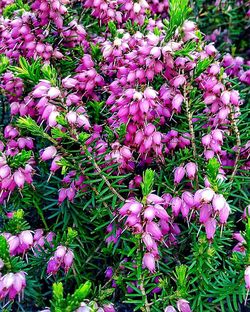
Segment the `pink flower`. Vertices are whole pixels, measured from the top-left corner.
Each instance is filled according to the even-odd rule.
[[[116,312],[115,308],[114,308],[113,304],[105,304],[103,307],[104,312]]]
[[[205,224],[209,219],[211,217],[212,211],[212,206],[209,204],[204,204],[200,209],[200,215],[199,219],[200,223],[201,223]]]
[[[73,264],[74,256],[73,252],[69,249],[64,256],[63,261],[65,272],[67,273],[69,269],[72,265]]]
[[[146,247],[149,251],[153,248],[155,242],[154,241],[152,237],[149,233],[145,233],[142,235],[142,239]]]
[[[213,198],[212,203],[213,209],[216,211],[218,211],[222,210],[226,203],[226,201],[223,195],[221,194],[215,194]]]
[[[247,266],[245,270],[244,276],[245,282],[245,286],[247,290],[250,290],[250,266]]]
[[[144,219],[150,221],[152,221],[155,217],[156,212],[153,206],[149,206],[145,209],[144,214]]]
[[[55,157],[57,153],[57,149],[53,146],[48,146],[50,147],[45,148],[43,152],[41,154],[41,159],[44,161],[51,159]]]
[[[165,312],[176,312],[176,309],[172,306],[167,306],[164,311]]]
[[[191,162],[187,163],[185,167],[186,171],[186,173],[188,177],[190,180],[194,180],[194,179],[196,175],[197,169],[197,165],[195,163]]]
[[[181,210],[182,202],[182,200],[178,197],[174,197],[171,201],[172,211],[174,216],[177,217],[179,214]]]
[[[56,87],[51,87],[48,92],[47,95],[50,99],[54,99],[58,97],[58,95],[59,97],[61,93],[60,90]]]
[[[13,175],[13,177],[14,181],[19,188],[23,188],[25,181],[25,177],[23,173],[22,173],[20,169],[18,169]]]
[[[30,231],[28,230],[24,231],[22,231],[19,235],[20,245],[21,243],[21,248],[26,249],[32,246],[33,244],[33,237]]]
[[[185,171],[184,167],[180,166],[181,167],[177,167],[174,172],[174,182],[175,184],[179,184],[185,175]]]
[[[184,299],[179,299],[177,302],[177,307],[180,312],[192,312],[192,310],[191,309],[188,301]]]
[[[161,231],[159,227],[156,222],[151,221],[146,224],[146,232],[150,233],[154,239],[159,240],[161,240],[163,236]]]
[[[47,266],[47,274],[53,274],[53,275],[57,273],[60,267],[60,263],[54,258],[53,257],[51,258],[50,259]]]
[[[11,169],[10,168],[7,164],[1,167],[0,168],[0,178],[4,179],[4,178],[8,177],[11,173]]]
[[[229,205],[226,203],[223,208],[219,211],[219,220],[221,224],[225,224],[229,216],[231,210],[230,209]]]
[[[155,257],[150,253],[146,253],[143,257],[142,263],[143,261],[143,267],[148,269],[151,273],[154,273],[155,271]]]
[[[213,239],[216,229],[216,225],[217,223],[215,219],[211,218],[210,218],[204,223],[205,227],[205,228],[207,239]]]
[[[173,85],[176,89],[177,88],[181,86],[186,82],[186,78],[182,75],[177,76],[176,79],[175,77],[173,81]]]
[[[61,246],[58,246],[55,252],[55,259],[60,260],[62,260],[64,257],[66,253],[67,249],[65,246],[59,245]]]
[[[211,202],[215,194],[213,190],[210,188],[205,188],[201,191],[200,195],[201,199],[202,202],[209,203]]]

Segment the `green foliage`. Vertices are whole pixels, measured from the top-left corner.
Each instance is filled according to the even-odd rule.
[[[64,291],[63,286],[64,285],[60,282],[53,284],[53,297],[51,301],[51,312],[72,312],[76,310],[80,305],[81,302],[86,298],[89,293],[91,287],[91,283],[87,282],[83,284],[77,289],[75,291],[72,295],[68,294],[66,298],[64,298],[63,291]]]
[[[20,167],[24,167],[28,161],[29,161],[32,156],[32,151],[30,151],[22,150],[21,152],[17,154],[10,158],[9,158],[8,162],[10,167],[14,169],[16,169]]]
[[[89,110],[88,110],[90,115],[94,120],[95,123],[98,123],[100,119],[101,113],[102,110],[105,103],[104,101],[99,102],[97,101],[90,101],[88,102],[87,103],[88,108],[89,106]]]
[[[43,128],[38,125],[37,124],[31,117],[19,117],[17,121],[17,126],[21,129],[30,133],[34,136],[46,139],[51,141],[53,139],[45,132],[44,132]],[[54,142],[55,144],[55,141]]]
[[[197,43],[194,41],[187,41],[189,42],[185,43],[184,47],[180,50],[175,51],[174,54],[177,57],[181,56],[185,57],[189,57],[191,60],[190,53],[194,51],[197,47]]]
[[[98,44],[94,44],[90,43],[91,48],[91,52],[93,53],[91,53],[93,60],[94,60],[99,63],[100,62],[101,62],[103,58],[100,46]]]
[[[1,273],[5,274],[11,272],[18,272],[25,268],[25,263],[18,257],[11,257],[9,253],[9,247],[7,241],[4,236],[0,235],[0,259],[3,261],[4,265],[2,270],[1,268]]]
[[[142,191],[143,197],[145,197],[151,193],[153,188],[155,172],[151,169],[147,169],[143,174],[143,182],[141,184]]]
[[[0,75],[2,75],[7,69],[9,65],[9,60],[5,55],[1,54],[0,55]]]
[[[9,221],[5,224],[4,229],[7,232],[9,232],[13,234],[18,234],[22,231],[30,229],[30,227],[28,223],[24,218],[24,211],[21,209],[19,209],[13,213],[13,217],[7,220]]]
[[[26,11],[30,11],[30,8],[28,4],[23,2],[22,0],[16,0],[15,3],[7,5],[3,10],[3,17],[6,18],[10,18],[13,14],[14,12],[18,11],[20,15],[24,12]]]
[[[53,66],[49,65],[44,65],[41,69],[42,74],[44,79],[48,80],[51,84],[52,86],[56,86],[58,83],[57,71],[56,70]]]
[[[109,21],[108,23],[108,27],[111,34],[114,39],[117,35],[117,29],[116,25],[113,21]]]
[[[218,191],[218,176],[220,165],[217,159],[215,158],[210,158],[207,165],[207,176],[210,183],[212,187],[215,191]]]
[[[216,44],[220,51],[224,53],[227,51],[235,55],[236,49],[238,54],[247,55],[248,46],[249,38],[249,20],[246,16],[248,8],[247,1],[243,1],[239,2],[236,0],[221,1],[219,5],[215,6],[213,1],[200,0],[198,1],[192,1],[192,6],[194,10],[196,20],[197,20],[200,29],[207,34],[211,34],[214,30],[219,29],[221,34],[217,36],[216,40]],[[228,36],[229,40],[226,40]]]
[[[18,77],[22,78],[24,81],[26,83],[33,86],[34,85],[38,83],[41,78],[41,72],[42,64],[40,59],[32,60],[31,59],[30,64],[24,57],[20,57],[19,60],[19,66],[9,66],[9,69]]]
[[[169,8],[170,6],[169,13],[169,22],[166,20],[164,20],[166,28],[166,34],[165,41],[169,41],[173,36],[178,28],[182,26],[184,22],[187,18],[190,12],[190,9],[188,5],[188,0],[171,0],[169,3]]]
[[[209,66],[213,61],[213,58],[206,58],[202,60],[199,60],[196,66],[194,72],[194,76],[192,77],[196,78],[200,76]]]
[[[122,123],[119,128],[116,129],[119,139],[120,142],[124,142],[123,141],[127,132],[127,128],[126,124]]]
[[[126,30],[131,34],[135,34],[138,31],[144,34],[148,33],[147,27],[149,23],[149,19],[147,18],[146,17],[142,26],[137,23],[138,22],[132,22],[131,20],[127,20],[125,24],[125,26]],[[154,32],[157,36],[157,31],[155,27]],[[121,35],[122,37],[122,34]]]
[[[10,260],[8,244],[7,241],[4,236],[0,235],[0,253],[1,257],[0,259],[5,263]]]

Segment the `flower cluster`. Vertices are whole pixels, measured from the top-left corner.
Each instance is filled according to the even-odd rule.
[[[143,260],[143,266],[149,269],[150,273],[155,271],[155,260],[159,259],[159,253],[158,246],[162,241],[167,245],[175,242],[177,236],[180,232],[178,225],[174,222],[166,210],[169,204],[169,198],[168,194],[164,195],[160,197],[152,193],[146,197],[144,204],[138,201],[134,198],[129,199],[119,210],[119,214],[121,218],[126,217],[125,225],[135,234],[140,234],[143,242],[147,251],[144,255]],[[163,238],[167,236],[167,238]]]
[[[72,265],[74,258],[74,254],[71,249],[61,245],[59,245],[56,250],[53,257],[50,258],[48,262],[47,269],[47,273],[48,275],[52,274],[55,275],[61,267],[62,268],[63,268],[66,274]]]
[[[6,240],[6,258],[0,259],[0,299],[20,297],[26,285],[25,270],[31,275],[47,271],[46,279],[53,278],[73,284],[80,284],[87,279],[95,280],[102,291],[94,293],[103,305],[110,295],[115,300],[129,299],[132,309],[150,311],[151,306],[170,312],[186,312],[211,304],[211,311],[229,300],[224,297],[218,304],[213,295],[203,304],[203,295],[225,287],[217,284],[229,278],[239,286],[239,298],[242,299],[243,272],[236,277],[231,275],[236,269],[244,267],[246,288],[250,289],[249,270],[246,266],[249,246],[248,237],[235,222],[228,222],[232,208],[233,220],[237,219],[236,210],[245,207],[247,172],[250,168],[248,126],[244,119],[247,115],[246,88],[250,83],[249,62],[235,54],[220,54],[215,44],[206,42],[196,23],[185,19],[189,11],[187,0],[79,0],[36,0],[12,2],[4,0],[0,5],[0,13],[4,9],[0,22],[0,55],[4,62],[0,66],[0,79],[1,101],[7,102],[10,113],[4,126],[0,140],[0,202],[3,213],[3,228],[0,238]],[[53,288],[52,307],[63,310],[55,304],[70,302],[72,296],[72,311],[85,311],[114,312],[114,305],[101,306],[85,299],[88,291],[84,287],[64,299],[62,283]],[[232,254],[227,240],[232,234],[237,243]],[[18,209],[24,210],[29,222],[25,224],[22,215],[16,223]],[[225,2],[216,1],[215,8],[227,8]],[[204,274],[203,283],[197,285],[197,274]],[[51,284],[45,283],[37,292],[47,291]],[[26,289],[30,299],[35,294],[36,290]],[[241,221],[245,224],[249,216],[246,210]],[[219,32],[214,32],[210,39],[215,39]],[[74,274],[66,274],[73,266]],[[36,230],[29,230],[32,221]],[[202,290],[193,301],[198,288]],[[77,245],[71,244],[78,235]],[[217,235],[217,228],[221,228],[221,236]],[[62,269],[65,274],[56,274]],[[77,295],[82,299],[75,302]],[[0,113],[5,112],[0,106]]]
[[[9,300],[14,300],[17,295],[21,296],[20,295],[24,292],[23,291],[26,286],[26,281],[25,272],[21,271],[17,273],[8,273],[2,276],[0,272],[0,300],[2,300],[6,297],[8,296]],[[0,262],[1,264],[1,259]],[[1,266],[0,269],[1,271]]]
[[[17,235],[12,235],[11,233],[5,232],[1,234],[5,237],[9,246],[9,251],[11,256],[22,255],[26,253],[30,250],[41,250],[44,246],[46,242],[52,244],[53,239],[55,235],[52,231],[47,234],[45,236],[42,229],[38,229],[33,232],[29,230],[25,230],[21,232]]]

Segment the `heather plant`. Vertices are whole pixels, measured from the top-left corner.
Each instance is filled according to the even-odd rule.
[[[228,54],[211,38],[205,37],[198,27],[207,21],[196,13],[197,7],[185,0],[158,1],[106,0],[83,1],[52,0],[18,1],[5,1],[0,4],[0,81],[1,99],[0,168],[0,310],[5,311],[82,312],[145,311],[185,312],[192,311],[238,311],[247,304],[250,285],[249,146],[249,72],[242,57]],[[225,6],[217,1],[216,10]],[[198,25],[191,16],[197,16]]]

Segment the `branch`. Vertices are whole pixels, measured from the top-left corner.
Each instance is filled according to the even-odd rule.
[[[142,255],[143,249],[142,244],[139,238],[138,246],[139,244],[138,248],[137,253],[139,256],[137,259],[137,264],[139,269],[140,267],[140,274],[138,279],[139,285],[142,295],[142,296],[144,299],[145,306],[144,307],[146,312],[150,312],[150,305],[148,301],[146,292],[144,286],[144,279],[142,269]]]
[[[236,174],[238,168],[238,164],[240,156],[240,152],[241,142],[240,133],[236,122],[235,113],[231,104],[230,105],[230,109],[231,113],[230,114],[230,118],[232,123],[232,127],[235,133],[236,137],[236,148],[237,146],[236,155],[234,169],[230,178],[229,182],[233,182],[233,180]]]
[[[192,114],[190,110],[190,106],[189,102],[187,98],[187,95],[186,86],[184,86],[184,100],[186,108],[187,115],[189,127],[189,129],[191,136],[191,141],[193,152],[194,159],[195,159],[197,163],[197,152],[195,142],[195,134],[192,119]]]
[[[105,182],[108,187],[112,193],[118,197],[121,201],[125,201],[125,198],[121,195],[113,188],[111,184],[105,176],[105,175],[102,174],[102,170],[101,169],[92,156],[88,151],[86,147],[84,147],[84,150],[86,154],[88,159],[92,162],[95,168],[99,174]]]

